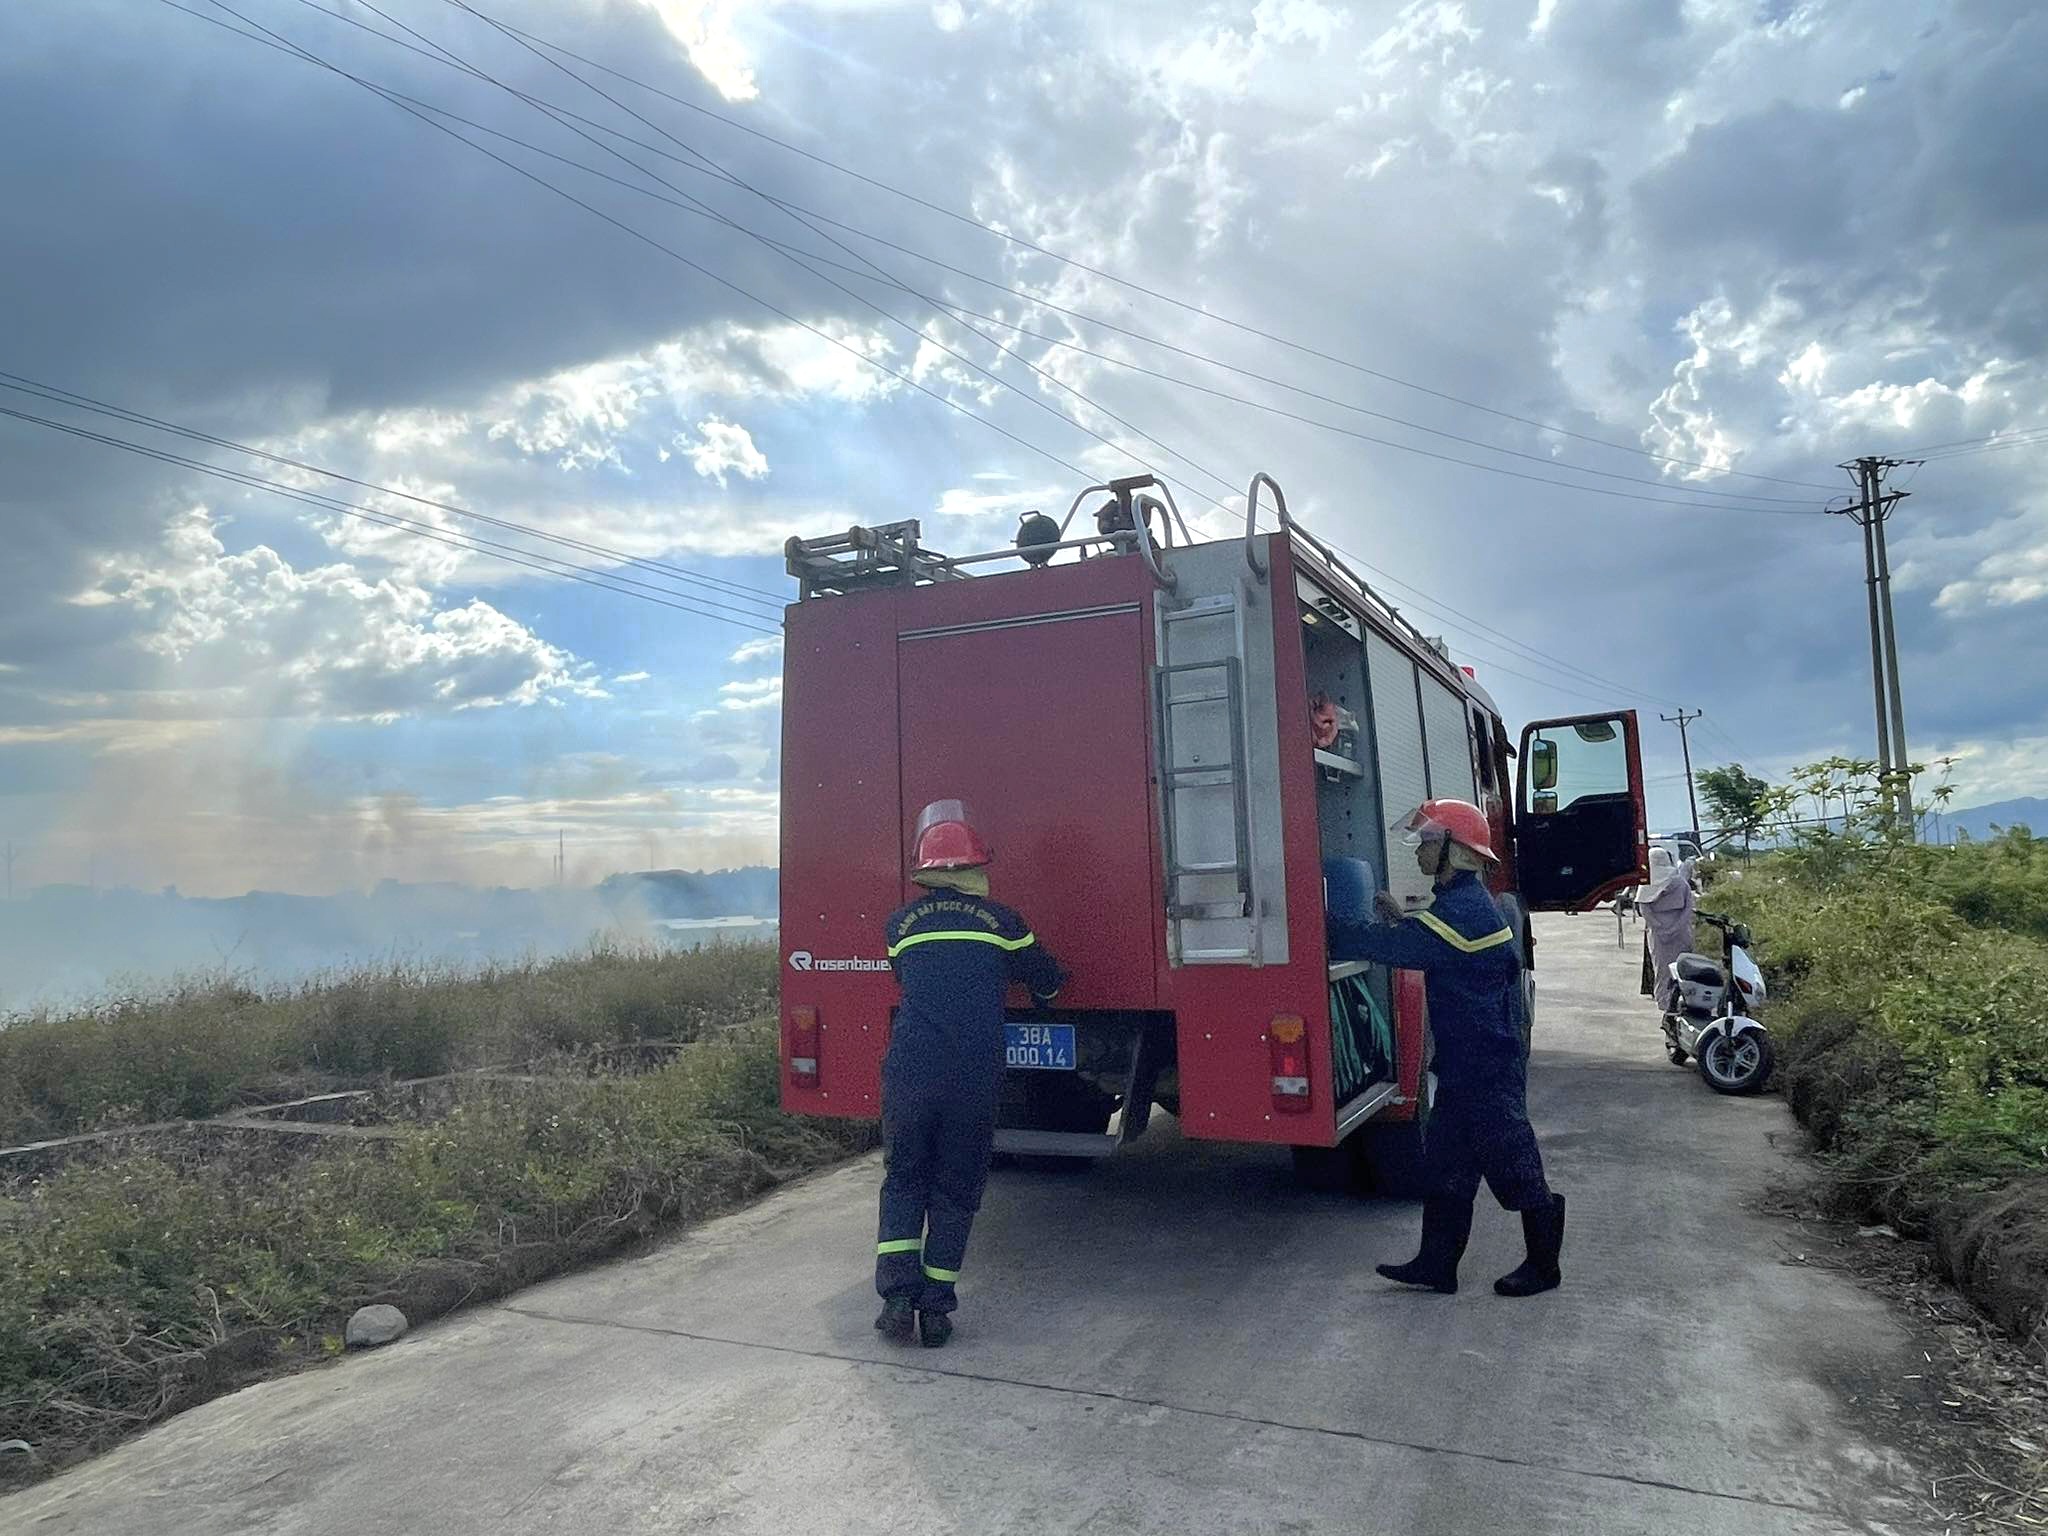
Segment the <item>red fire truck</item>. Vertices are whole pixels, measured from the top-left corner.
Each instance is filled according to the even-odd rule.
[[[1487,808],[1502,859],[1492,882],[1527,967],[1535,963],[1529,912],[1584,910],[1647,876],[1638,722],[1627,710],[1525,725],[1516,748],[1485,690],[1290,515],[1270,476],[1252,480],[1243,538],[1193,540],[1165,485],[1144,474],[1082,490],[1061,525],[1033,513],[1013,548],[952,558],[922,546],[916,521],[788,542],[785,554],[801,595],[785,612],[781,870],[783,1104],[794,1113],[873,1118],[896,990],[884,952],[883,919],[910,896],[908,832],[921,807],[943,797],[968,801],[995,851],[994,894],[1022,911],[1071,976],[1053,1011],[1013,999],[997,1147],[1023,1155],[1104,1156],[1143,1131],[1156,1104],[1190,1137],[1289,1145],[1305,1178],[1411,1188],[1433,1093],[1426,991],[1421,975],[1329,961],[1325,935],[1325,861],[1339,860],[1411,908],[1428,900],[1428,883],[1387,826],[1427,797],[1463,797]],[[1256,531],[1262,493],[1280,531]],[[1073,532],[1076,514],[1093,501],[1096,527]]]

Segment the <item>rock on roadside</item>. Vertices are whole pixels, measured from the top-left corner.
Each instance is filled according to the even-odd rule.
[[[345,1331],[345,1344],[351,1348],[370,1348],[394,1342],[408,1331],[409,1321],[398,1308],[388,1305],[373,1305],[358,1309],[350,1318]]]

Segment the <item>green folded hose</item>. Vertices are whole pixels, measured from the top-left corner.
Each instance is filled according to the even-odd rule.
[[[1381,1009],[1364,975],[1353,975],[1331,983],[1332,1050],[1336,1100],[1341,1103],[1371,1083],[1394,1078],[1394,1043],[1391,1023]]]

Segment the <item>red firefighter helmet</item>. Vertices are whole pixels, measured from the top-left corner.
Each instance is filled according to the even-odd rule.
[[[913,860],[916,871],[971,869],[988,865],[992,859],[991,852],[975,828],[974,819],[964,803],[956,799],[934,801],[920,813],[913,837]]]
[[[1393,829],[1411,846],[1435,837],[1445,837],[1493,862],[1499,862],[1491,843],[1491,829],[1484,812],[1471,803],[1453,799],[1433,799],[1424,802],[1412,814]]]

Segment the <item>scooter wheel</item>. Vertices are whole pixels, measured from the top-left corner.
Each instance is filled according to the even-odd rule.
[[[1774,1055],[1769,1037],[1757,1031],[1735,1036],[1720,1035],[1707,1042],[1698,1058],[1698,1068],[1703,1079],[1714,1091],[1729,1095],[1751,1095],[1760,1091],[1772,1070]]]

